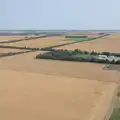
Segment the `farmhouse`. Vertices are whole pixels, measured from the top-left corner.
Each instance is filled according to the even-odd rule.
[[[102,55],[98,55],[98,59],[101,60],[109,60],[110,62],[114,60],[115,62],[120,60],[120,57],[110,56]]]

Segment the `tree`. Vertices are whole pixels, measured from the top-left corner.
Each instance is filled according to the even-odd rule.
[[[93,52],[92,50],[91,55],[97,55],[98,53],[94,51]]]
[[[102,52],[102,56],[103,55],[109,56],[111,54],[108,52]]]

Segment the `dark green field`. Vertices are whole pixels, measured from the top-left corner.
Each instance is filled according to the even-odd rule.
[[[110,120],[120,120],[120,108],[115,108],[111,117]]]

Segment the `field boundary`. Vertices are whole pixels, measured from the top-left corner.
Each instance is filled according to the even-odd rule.
[[[116,97],[118,90],[118,86],[120,85],[117,84],[116,90],[115,90],[113,95],[112,98],[112,99],[109,106],[106,114],[103,120],[109,120],[110,119],[114,109],[116,100],[117,100]]]
[[[0,42],[0,44],[13,43],[23,41],[35,40],[36,39],[47,37],[46,34],[45,36],[33,37],[25,39],[26,38],[22,39],[10,40]]]
[[[41,50],[41,48],[34,48],[28,47],[16,46],[4,46],[0,45],[0,48],[4,48],[13,49],[18,49],[31,50]]]

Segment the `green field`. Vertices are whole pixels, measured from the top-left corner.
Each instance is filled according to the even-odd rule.
[[[117,95],[116,99],[117,98],[116,100],[115,107],[111,116],[110,120],[120,120],[120,86],[118,89]]]
[[[75,58],[81,58],[86,59],[91,58],[95,57],[93,58],[97,57],[94,55],[82,54],[78,54],[73,56]]]
[[[120,120],[120,108],[115,108],[111,117],[110,120]]]

